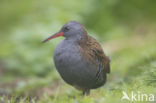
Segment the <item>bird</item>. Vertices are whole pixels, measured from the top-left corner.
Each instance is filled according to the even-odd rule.
[[[64,81],[68,84],[72,86],[81,91],[83,95],[89,95],[91,89],[95,89],[100,87],[104,85],[106,82],[107,74],[111,73],[110,72],[110,60],[109,56],[106,56],[101,46],[97,41],[97,40],[90,36],[83,25],[76,21],[69,21],[56,33],[46,39],[42,41],[44,43],[48,41],[57,37],[63,36],[64,38],[56,47],[54,51],[53,57],[55,66],[58,72]]]

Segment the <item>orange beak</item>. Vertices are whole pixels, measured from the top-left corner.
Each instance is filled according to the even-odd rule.
[[[56,33],[53,35],[42,41],[44,43],[48,41],[57,37],[63,36],[63,32],[59,32],[57,33]]]

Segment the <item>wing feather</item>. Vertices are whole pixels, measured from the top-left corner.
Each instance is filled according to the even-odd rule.
[[[106,56],[102,49],[102,48],[98,42],[97,43],[96,39],[92,38],[92,37],[87,35],[87,39],[85,38],[86,41],[80,42],[80,51],[83,56],[84,57],[90,62],[95,63],[98,67],[100,66],[104,73],[110,73],[110,60],[108,56]],[[101,66],[102,64],[102,68]]]

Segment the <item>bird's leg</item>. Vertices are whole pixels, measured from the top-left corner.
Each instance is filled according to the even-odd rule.
[[[88,96],[90,93],[90,89],[85,89],[87,90],[83,90],[83,94],[84,96]]]

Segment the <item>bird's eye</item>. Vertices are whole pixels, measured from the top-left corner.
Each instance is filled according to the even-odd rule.
[[[71,29],[69,27],[65,27],[66,32],[67,31]]]

